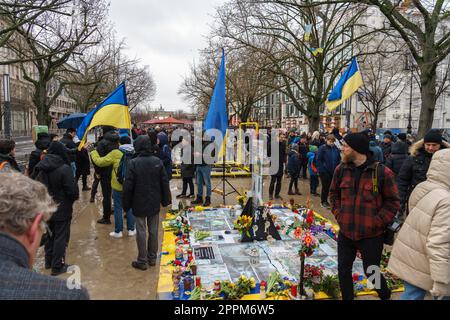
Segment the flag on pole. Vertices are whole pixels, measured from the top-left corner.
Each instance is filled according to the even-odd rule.
[[[95,127],[100,126],[110,126],[121,129],[131,129],[131,119],[128,107],[128,102],[127,100],[125,83],[122,83],[101,103],[97,107],[87,114],[82,124],[77,128],[77,135],[80,140],[79,150],[81,150],[85,144],[88,132]]]
[[[228,113],[226,103],[226,92],[225,53],[222,49],[222,59],[217,79],[205,121],[204,126],[205,131],[212,129],[216,129],[222,132],[223,141],[225,139],[226,131],[228,127]]]
[[[343,74],[335,87],[330,94],[325,104],[330,112],[332,111],[339,107],[339,106],[353,95],[363,84],[362,76],[361,75],[356,58],[353,58],[351,64]]]

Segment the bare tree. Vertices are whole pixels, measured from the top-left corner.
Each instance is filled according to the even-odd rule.
[[[67,13],[60,9],[71,2],[71,0],[10,0],[8,1],[0,1],[0,48],[5,46],[15,32],[26,25],[32,23],[40,16],[47,12],[52,12],[69,16]],[[0,64],[12,64],[20,62],[30,61],[34,58],[24,59],[4,58],[0,62]]]
[[[439,96],[443,91],[439,84],[438,79],[437,70],[441,62],[447,58],[450,53],[450,30],[448,26],[450,15],[450,2],[446,0],[425,1],[413,0],[402,1],[398,0],[394,1],[372,0],[330,0],[326,1],[312,1],[312,3],[305,3],[301,6],[322,6],[323,4],[338,3],[356,3],[369,5],[377,7],[387,20],[391,27],[396,30],[399,36],[407,46],[417,66],[419,74],[422,105],[419,123],[418,134],[422,138],[428,130],[432,128],[436,106],[436,102]],[[275,2],[286,4],[291,4],[293,1],[280,0]],[[447,81],[441,81],[441,85],[447,86]]]
[[[105,18],[107,11],[107,3],[100,1],[95,3],[87,0],[81,0],[75,5],[67,5],[59,9],[71,15],[70,19],[63,15],[50,11],[44,13],[31,23],[26,24],[17,30],[17,34],[12,36],[8,45],[21,60],[32,59],[33,68],[29,69],[25,63],[20,64],[24,79],[34,85],[33,102],[37,109],[38,124],[50,124],[49,110],[66,86],[72,84],[67,78],[67,74],[79,72],[69,64],[71,58],[75,55],[79,55],[84,50],[99,43],[100,39],[99,31],[101,23]],[[38,74],[32,74],[35,69]]]
[[[274,91],[280,91],[288,97],[299,111],[307,116],[311,132],[319,129],[321,109],[343,68],[347,66],[353,57],[363,55],[359,52],[354,52],[354,44],[368,42],[378,29],[367,26],[360,21],[367,10],[357,5],[345,4],[325,4],[319,7],[306,7],[297,1],[286,3],[277,3],[277,1],[253,0],[247,0],[243,1],[233,0],[221,8],[218,12],[218,18],[221,24],[217,30],[217,35],[234,42],[238,46],[245,46],[264,55],[270,63],[266,67],[266,71],[271,71],[277,77],[278,81],[275,85],[267,84]],[[311,27],[309,39],[305,37],[306,25]],[[365,31],[356,34],[355,28]],[[378,52],[380,48],[375,48],[373,52]]]
[[[396,104],[398,100],[405,90],[406,85],[403,79],[403,65],[398,63],[399,60],[402,61],[401,56],[394,56],[389,58],[379,55],[367,57],[360,62],[361,71],[364,77],[364,84],[358,93],[359,99],[366,110],[370,113],[372,130],[376,132],[379,116],[380,114]]]

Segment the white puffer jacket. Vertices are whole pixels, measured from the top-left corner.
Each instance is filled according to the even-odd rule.
[[[389,271],[410,284],[431,292],[435,296],[450,296],[450,149],[437,152],[434,156],[427,175],[427,180],[417,186],[411,195],[409,202],[410,212],[395,242],[388,268]]]

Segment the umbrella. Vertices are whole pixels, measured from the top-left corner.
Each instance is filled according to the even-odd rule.
[[[156,119],[155,119],[144,122],[144,124],[158,125],[159,124],[185,124],[185,121],[178,120],[174,118],[170,117],[162,120]]]
[[[64,118],[60,121],[57,124],[58,128],[61,129],[68,129],[73,128],[77,129],[80,126],[84,119],[86,115],[85,113],[74,113]]]

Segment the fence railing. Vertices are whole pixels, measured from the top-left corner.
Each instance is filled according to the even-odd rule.
[[[31,140],[32,134],[32,130],[13,130],[12,132],[12,136],[13,140],[15,138],[29,137]],[[63,129],[50,129],[49,132],[50,133],[61,135],[65,133],[67,131]],[[6,137],[5,131],[4,130],[0,130],[0,139],[5,139]]]

